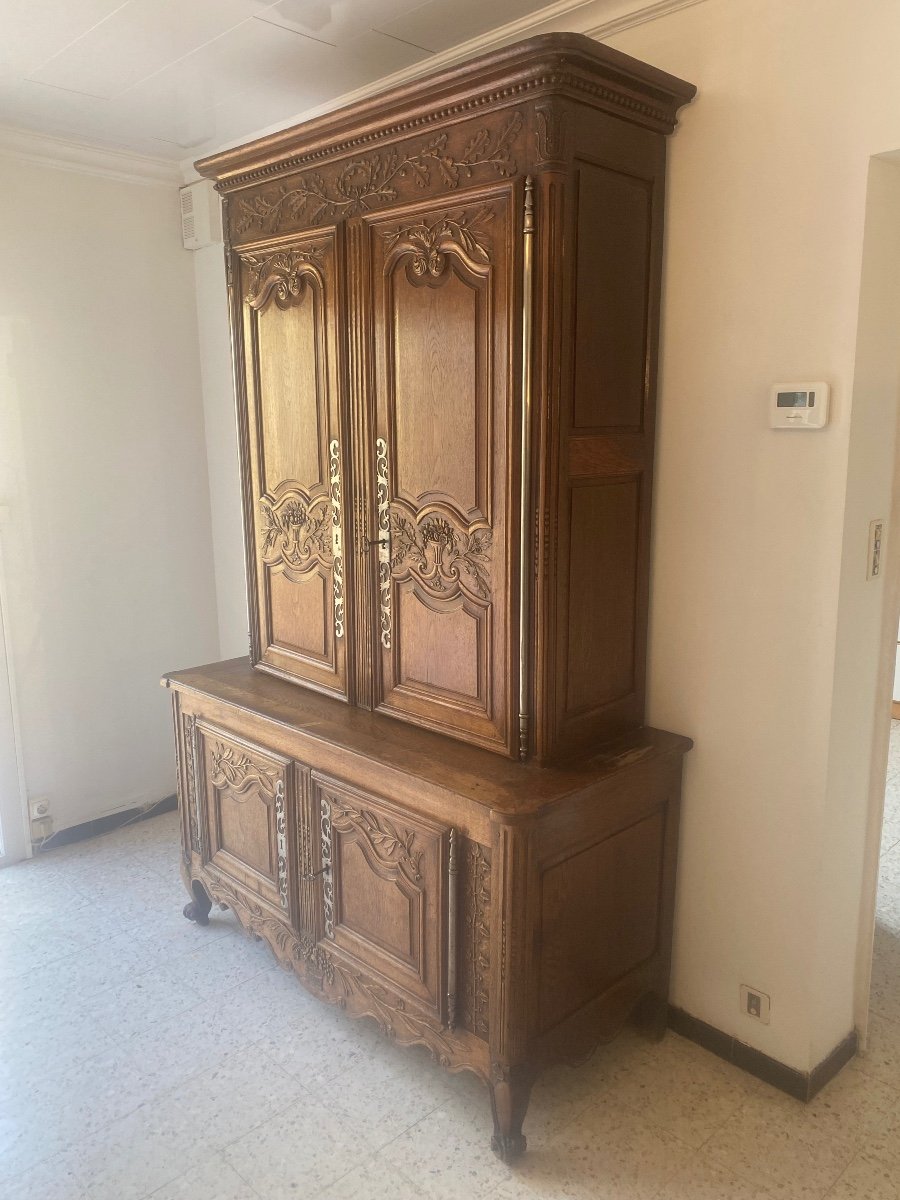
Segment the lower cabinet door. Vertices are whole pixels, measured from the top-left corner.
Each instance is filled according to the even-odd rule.
[[[449,828],[313,771],[312,776],[313,803],[317,806],[322,840],[324,944],[332,952],[385,980],[394,992],[415,1002],[418,1008],[441,1021],[446,1021],[448,981],[447,920],[449,897]]]
[[[200,720],[196,721],[198,789],[201,805],[200,819],[202,860],[222,876],[271,906],[277,913],[290,916],[292,885],[289,875],[288,837],[294,806],[290,761]]]

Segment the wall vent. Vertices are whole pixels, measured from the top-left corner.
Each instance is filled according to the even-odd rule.
[[[211,181],[201,180],[180,189],[180,201],[183,245],[186,250],[196,250],[222,242],[222,227],[220,199]]]

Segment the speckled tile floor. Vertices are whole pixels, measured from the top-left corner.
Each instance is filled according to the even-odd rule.
[[[215,911],[206,930],[183,920],[175,815],[163,815],[0,872],[0,1198],[14,1200],[394,1200],[892,1200],[900,1199],[900,723],[893,724],[872,1008],[872,1049],[845,1069],[808,1107],[790,1099],[671,1033],[657,1046],[626,1035],[578,1071],[551,1071],[537,1084],[526,1123],[530,1150],[515,1169],[502,1165],[489,1151],[488,1098],[469,1076],[447,1076],[422,1053],[392,1047],[371,1029],[311,1000],[272,960],[265,947],[244,937],[231,914]]]

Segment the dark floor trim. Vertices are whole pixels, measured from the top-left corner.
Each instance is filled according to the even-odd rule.
[[[52,834],[42,842],[34,845],[34,854],[46,852],[52,849],[109,832],[126,824],[131,823],[177,809],[177,796],[173,794],[145,808],[133,808],[114,813],[64,829]]]
[[[809,1101],[822,1089],[857,1052],[858,1039],[856,1031],[851,1032],[813,1071],[808,1073],[790,1067],[678,1008],[669,1006],[669,1027],[679,1034],[773,1086],[802,1101]]]

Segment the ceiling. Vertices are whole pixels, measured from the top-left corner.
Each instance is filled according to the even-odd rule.
[[[197,156],[313,108],[546,6],[545,0],[277,0],[0,0],[0,125],[102,144],[175,161]]]

